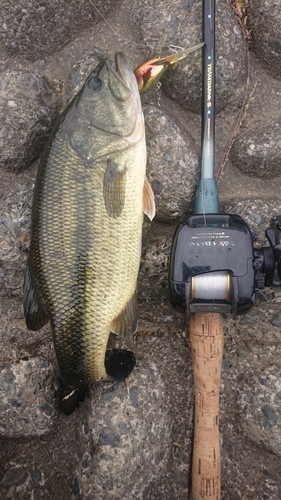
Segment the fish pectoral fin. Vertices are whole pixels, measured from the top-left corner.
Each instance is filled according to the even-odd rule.
[[[110,332],[123,336],[131,336],[137,331],[138,317],[137,290],[121,312],[112,322],[110,326]]]
[[[123,210],[125,201],[126,179],[126,168],[120,168],[113,158],[109,158],[107,161],[107,165],[104,176],[103,185],[103,195],[106,209],[109,216],[113,218],[118,218],[121,214]]]
[[[156,210],[155,206],[155,202],[154,195],[152,188],[146,176],[145,179],[143,191],[143,211],[150,219],[151,220],[154,218]]]
[[[29,267],[27,264],[24,278],[23,297],[23,302],[25,318],[27,327],[29,330],[36,331],[41,328],[48,322],[49,318],[45,311],[42,307],[38,298],[35,290],[32,284],[30,274]]]

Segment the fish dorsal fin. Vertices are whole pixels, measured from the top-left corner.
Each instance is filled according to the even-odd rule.
[[[109,217],[116,218],[120,216],[123,210],[125,201],[126,179],[126,167],[120,168],[113,158],[109,158],[107,161],[107,165],[104,176],[103,187],[103,193],[105,205]]]
[[[110,332],[123,336],[128,336],[133,335],[137,330],[138,316],[137,293],[136,290],[132,297],[121,312],[112,322],[110,326]]]
[[[23,301],[24,311],[26,322],[27,327],[29,330],[36,331],[41,328],[48,322],[49,318],[45,311],[41,305],[31,281],[29,267],[27,263],[24,280],[23,297]]]
[[[151,220],[154,218],[156,210],[155,205],[154,194],[150,184],[146,176],[145,179],[143,191],[143,211],[150,219]]]

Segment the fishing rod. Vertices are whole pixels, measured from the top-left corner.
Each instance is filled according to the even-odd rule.
[[[176,229],[171,249],[169,273],[169,284],[171,301],[175,308],[190,315],[190,346],[193,364],[195,392],[193,453],[192,460],[192,500],[219,500],[221,493],[221,463],[219,429],[219,396],[221,369],[223,350],[223,322],[222,315],[230,313],[234,315],[248,312],[255,302],[255,289],[265,286],[281,286],[281,246],[280,242],[281,216],[272,219],[270,227],[265,232],[270,246],[256,249],[253,245],[254,237],[245,221],[237,214],[221,214],[217,186],[214,176],[215,154],[215,0],[203,0],[203,38],[204,44],[202,60],[202,111],[201,134],[201,175],[196,191],[193,215],[185,216]]]

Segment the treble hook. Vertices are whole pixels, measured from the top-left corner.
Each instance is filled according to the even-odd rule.
[[[143,93],[147,91],[156,83],[157,83],[169,66],[178,62],[186,57],[191,53],[201,48],[205,43],[201,43],[197,45],[183,50],[174,54],[162,57],[157,57],[150,59],[146,61],[136,68],[134,72],[137,80],[139,92]]]

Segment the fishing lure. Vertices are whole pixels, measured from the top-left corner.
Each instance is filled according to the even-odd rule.
[[[177,53],[162,57],[158,57],[150,59],[146,61],[136,68],[134,72],[137,80],[139,92],[143,93],[149,90],[153,86],[157,83],[167,69],[172,65],[187,57],[191,53],[201,48],[205,43],[201,43],[197,45],[183,50]]]

